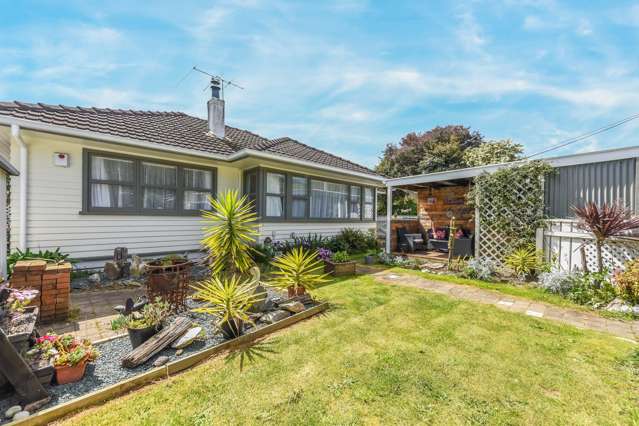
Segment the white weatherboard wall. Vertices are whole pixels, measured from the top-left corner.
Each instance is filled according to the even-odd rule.
[[[271,223],[265,223],[261,224],[259,229],[260,233],[260,242],[269,237],[274,241],[281,241],[293,239],[293,234],[297,237],[307,236],[316,234],[328,237],[334,236],[340,233],[342,229],[347,228],[358,229],[366,232],[369,230],[375,230],[376,225],[375,222],[345,222],[341,223],[327,222],[322,222],[318,223],[314,222],[302,223],[273,222]]]
[[[27,217],[27,246],[32,249],[53,249],[59,247],[73,258],[80,259],[112,256],[114,247],[126,246],[131,254],[142,253],[173,252],[177,253],[200,248],[202,222],[198,216],[167,216],[81,215],[82,203],[82,152],[85,148],[214,167],[218,169],[218,191],[240,187],[241,170],[204,159],[126,147],[96,141],[84,140],[23,130],[23,138],[28,145],[29,153],[29,178]],[[18,190],[20,177],[12,178],[11,248],[18,247],[19,211]],[[53,166],[53,156],[55,152],[69,153],[71,165],[67,168]],[[14,144],[11,149],[13,164],[19,164],[18,147]]]

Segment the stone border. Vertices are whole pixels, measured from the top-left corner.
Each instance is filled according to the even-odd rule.
[[[162,378],[167,378],[172,375],[187,369],[221,352],[239,347],[322,312],[328,308],[328,302],[323,302],[318,305],[284,319],[280,321],[255,330],[236,338],[211,347],[183,358],[170,362],[163,366],[151,369],[139,375],[95,391],[59,405],[38,412],[23,420],[7,423],[12,426],[16,425],[27,426],[45,425],[75,411],[110,400]],[[109,340],[122,336],[115,336],[104,340]]]

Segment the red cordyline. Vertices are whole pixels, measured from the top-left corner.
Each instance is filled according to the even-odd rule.
[[[573,207],[573,211],[579,220],[578,227],[588,231],[595,237],[595,242],[597,253],[597,262],[599,272],[603,272],[602,247],[605,241],[609,238],[616,236],[621,236],[630,231],[639,229],[639,216],[634,216],[632,211],[619,202],[611,204],[604,203],[601,207],[592,202],[589,202],[582,207]]]

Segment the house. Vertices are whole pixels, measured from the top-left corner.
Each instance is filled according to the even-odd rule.
[[[19,172],[8,160],[10,153],[7,145],[3,146],[0,146],[0,223],[7,223],[7,184],[10,176],[18,176]],[[3,225],[0,229],[0,281],[7,278],[7,266],[8,228]]]
[[[111,258],[115,247],[126,246],[130,253],[146,256],[199,251],[202,234],[200,211],[209,208],[206,196],[235,188],[254,200],[259,218],[260,238],[284,239],[307,234],[335,235],[346,227],[366,230],[375,228],[376,191],[384,179],[368,168],[289,138],[269,139],[248,131],[226,125],[224,118],[224,100],[219,97],[219,87],[214,87],[207,105],[208,121],[179,112],[159,112],[73,107],[15,102],[0,103],[0,145],[19,168],[20,176],[11,180],[11,248],[51,249],[57,247],[86,264]]]
[[[581,258],[574,252],[591,237],[578,229],[571,210],[571,206],[581,206],[590,201],[600,204],[620,201],[639,215],[639,146],[546,158],[542,159],[555,168],[556,173],[546,176],[544,180],[544,202],[545,214],[549,219],[545,228],[538,231],[537,246],[544,250],[548,260],[555,260],[562,269],[570,270],[581,266]],[[401,227],[410,233],[428,234],[428,230],[447,227],[451,217],[474,239],[474,253],[476,257],[489,256],[489,247],[484,246],[486,231],[479,229],[478,210],[468,206],[466,196],[473,184],[474,178],[484,173],[492,173],[500,169],[513,166],[517,162],[481,166],[384,180],[387,187],[387,197],[392,198],[393,189],[401,189],[416,192],[418,220],[391,221],[390,213],[386,219],[385,229],[392,229],[386,235],[386,252],[397,251],[396,230]],[[626,260],[639,256],[639,242],[628,241],[623,245],[608,245],[605,257],[610,267],[621,267]]]

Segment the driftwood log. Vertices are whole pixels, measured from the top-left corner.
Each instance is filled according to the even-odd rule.
[[[148,361],[151,357],[159,352],[185,333],[191,327],[192,323],[190,319],[183,317],[178,317],[170,326],[166,327],[161,331],[139,346],[121,360],[122,366],[128,368],[134,368]]]

